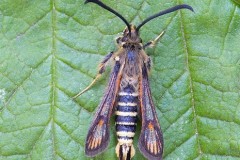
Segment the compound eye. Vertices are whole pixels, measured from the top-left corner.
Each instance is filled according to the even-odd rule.
[[[122,37],[118,37],[116,40],[117,44],[120,44],[122,40],[121,41]]]
[[[122,39],[122,42],[126,42],[127,41],[127,37],[125,35]]]
[[[127,35],[128,31],[129,32],[127,27],[126,27],[123,32],[123,35]]]

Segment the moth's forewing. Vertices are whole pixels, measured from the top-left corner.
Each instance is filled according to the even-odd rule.
[[[119,62],[120,61],[116,61],[115,65],[110,76],[108,87],[100,104],[96,113],[93,121],[87,135],[85,147],[85,151],[86,155],[91,157],[95,156],[100,153],[106,149],[109,143],[109,120],[112,113],[115,100],[117,91],[118,91],[120,78],[121,76],[121,66]]]
[[[151,92],[149,86],[148,74],[146,65],[145,63],[142,69],[142,76],[140,79],[140,98],[139,96],[142,118],[142,126],[138,144],[140,150],[146,158],[153,160],[158,160],[162,159],[163,149],[163,138],[161,130],[157,117],[154,104],[153,103],[151,96]]]

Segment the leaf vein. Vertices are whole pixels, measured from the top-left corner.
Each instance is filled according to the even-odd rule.
[[[63,127],[57,122],[54,123],[57,124],[62,130],[63,131],[75,142],[78,144],[82,145],[82,146],[84,145],[80,143],[82,142],[80,142],[72,136],[70,132],[68,132],[66,128]]]
[[[222,44],[221,53],[222,56],[224,51],[226,39],[228,34],[228,32],[230,29],[230,27],[233,21],[235,10],[236,12],[236,6],[235,4],[234,10],[232,12],[230,17],[231,17],[229,22],[228,23],[227,29],[226,29],[224,37]]]
[[[198,152],[201,158],[202,154],[202,151],[199,140],[199,134],[197,122],[197,116],[194,96],[193,81],[192,77],[191,72],[189,61],[190,61],[189,58],[189,51],[186,37],[185,28],[183,21],[184,17],[183,16],[182,11],[178,11],[180,12],[180,23],[181,27],[180,28],[182,34],[183,44],[184,42],[184,47],[186,55],[186,68],[189,73],[190,90],[191,96],[192,106],[194,126],[195,130],[195,134],[197,142]],[[179,1],[180,0],[177,0],[178,4],[180,4]]]
[[[49,123],[50,123],[52,131],[51,134],[52,132],[51,136],[53,149],[52,152],[52,157],[56,157],[57,147],[55,141],[56,132],[55,128],[54,119],[55,114],[56,98],[56,88],[55,84],[56,80],[56,62],[55,58],[56,46],[56,30],[55,32],[56,24],[56,17],[55,4],[55,0],[51,0],[52,15],[51,24],[52,22],[52,42],[51,59],[52,57],[51,66],[51,75],[52,73],[51,82],[51,95],[50,93],[51,99],[51,115]]]
[[[72,65],[63,59],[59,57],[56,57],[56,59],[57,59],[61,62],[65,64],[74,70],[75,70],[82,73],[87,76],[93,79],[94,79],[94,76],[91,75],[87,73],[87,72],[80,68],[78,68],[73,65]]]
[[[209,117],[206,115],[202,116],[202,115],[197,116],[200,118],[205,118],[211,120],[219,121],[229,123],[233,123],[239,126],[240,124],[240,122],[227,120],[225,119],[220,119],[220,117],[217,118],[213,117]]]
[[[186,110],[182,113],[180,114],[179,112],[179,117],[176,117],[178,118],[174,120],[176,121],[171,122],[167,121],[171,124],[164,130],[167,131],[171,126],[175,125],[175,123],[179,120],[181,120],[179,119],[186,115],[190,113],[187,112],[192,108],[187,108],[187,110]]]
[[[193,138],[197,136],[194,134],[195,135],[190,135],[190,137],[186,137],[180,144],[176,145],[174,149],[170,152],[168,152],[168,153],[163,156],[166,157],[172,153],[176,150],[181,146],[188,142],[189,141],[193,139],[195,139]]]

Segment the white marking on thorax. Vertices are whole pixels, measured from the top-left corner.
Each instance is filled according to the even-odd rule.
[[[120,60],[119,56],[116,56],[115,59],[115,61],[119,61]]]

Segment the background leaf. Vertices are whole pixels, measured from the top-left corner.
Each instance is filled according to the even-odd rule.
[[[6,0],[0,2],[0,159],[50,159],[115,159],[116,138],[113,120],[111,127],[111,141],[107,151],[95,158],[87,158],[84,154],[84,141],[96,107],[100,101],[109,75],[109,71],[87,92],[75,101],[70,98],[87,86],[97,73],[97,65],[107,53],[116,49],[114,40],[125,26],[118,18],[93,4],[83,5],[84,0],[45,0]],[[175,12],[152,21],[145,25],[141,31],[141,38],[146,42],[155,38],[162,30],[167,31],[155,48],[146,50],[154,62],[150,80],[152,92],[158,115],[164,135],[165,146],[163,159],[240,159],[240,56],[240,10],[238,5],[232,1],[208,0],[196,1],[198,0],[153,1],[149,0],[113,1],[104,0],[104,2],[121,13],[133,24],[138,24],[147,17],[159,11],[175,5],[185,3],[194,7],[195,13],[185,10]],[[142,160],[144,158],[137,149],[137,153],[134,159]],[[136,148],[140,127],[139,123],[135,143]]]

